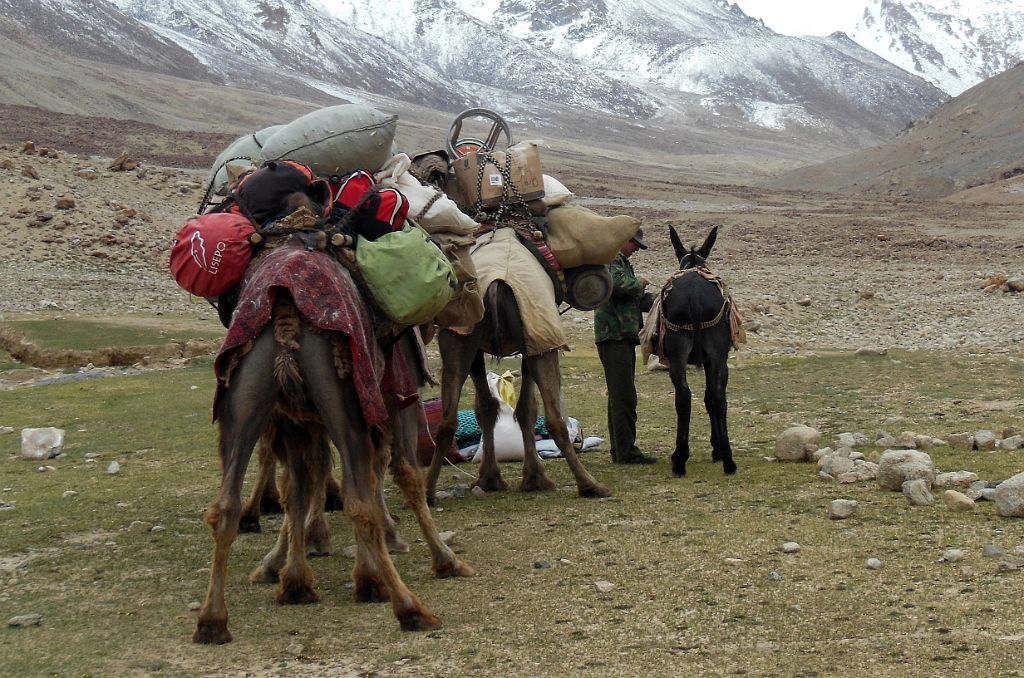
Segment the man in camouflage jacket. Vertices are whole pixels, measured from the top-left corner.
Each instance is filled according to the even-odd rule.
[[[595,311],[595,337],[598,352],[604,371],[608,394],[608,428],[612,459],[616,463],[633,463],[646,464],[655,463],[656,459],[641,452],[636,444],[637,398],[635,383],[636,353],[642,321],[641,305],[650,300],[650,293],[644,294],[649,283],[646,278],[636,276],[628,258],[638,250],[648,248],[642,239],[642,229],[637,234],[623,246],[615,259],[609,266],[613,287],[610,299]]]

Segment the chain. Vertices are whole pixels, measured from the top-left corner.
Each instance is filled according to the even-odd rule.
[[[478,151],[477,194],[478,198],[472,209],[477,213],[475,220],[480,221],[484,220],[498,222],[504,217],[515,218],[514,210],[520,210],[524,216],[529,217],[529,212],[526,203],[518,187],[512,180],[511,174],[512,168],[512,153],[506,150],[505,161],[503,165],[497,160],[492,152],[484,151]],[[497,211],[491,215],[486,215],[480,219],[483,208],[483,180],[485,168],[488,164],[494,165],[499,172],[502,180],[502,191]]]

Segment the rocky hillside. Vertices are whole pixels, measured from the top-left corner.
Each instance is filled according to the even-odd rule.
[[[846,192],[866,191],[892,196],[943,197],[981,185],[1010,180],[1010,189],[1019,184],[1015,178],[1024,174],[1024,101],[1019,94],[1024,88],[1024,63],[972,88],[906,129],[891,143],[792,172],[775,181],[774,186]]]

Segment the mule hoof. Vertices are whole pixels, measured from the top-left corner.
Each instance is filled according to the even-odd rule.
[[[366,581],[353,586],[353,597],[356,603],[381,603],[390,601],[390,596],[386,588],[380,583],[373,581]]]
[[[224,644],[232,642],[233,638],[232,634],[228,631],[226,621],[216,622],[198,622],[196,629],[192,637],[192,642],[200,644]]]
[[[519,489],[523,492],[535,492],[552,491],[556,489],[556,484],[545,475],[541,474],[530,478],[524,478]]]
[[[737,466],[732,460],[725,462],[724,467],[724,471],[726,475],[734,475],[737,471]]]
[[[684,463],[679,465],[673,464],[672,468],[672,472],[675,477],[685,477],[686,473],[686,468]]]
[[[601,483],[595,483],[592,485],[579,488],[579,495],[584,498],[604,498],[612,495],[611,489],[607,486]]]
[[[277,603],[283,605],[297,605],[318,603],[320,599],[312,587],[307,585],[286,587],[282,585],[276,596]]]
[[[261,526],[259,516],[242,516],[239,523],[239,533],[261,533]]]
[[[402,631],[420,632],[433,630],[441,628],[442,624],[438,618],[428,611],[424,609],[407,613],[398,618]]]
[[[259,566],[249,574],[249,581],[253,583],[277,583],[280,579],[278,572],[263,566]]]
[[[468,564],[454,557],[453,559],[435,568],[435,574],[437,578],[468,577],[473,577],[476,573],[474,568]]]

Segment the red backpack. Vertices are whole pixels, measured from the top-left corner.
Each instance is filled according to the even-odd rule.
[[[218,296],[241,281],[252,255],[252,247],[248,236],[256,231],[253,225],[245,216],[231,212],[205,214],[192,219],[175,235],[170,254],[170,269],[177,284],[194,295],[204,297]]]
[[[343,178],[332,177],[329,184],[333,198],[330,223],[337,223],[343,219],[349,222],[349,230],[370,240],[374,240],[384,234],[402,229],[409,210],[409,200],[398,190],[391,188],[376,189],[373,175],[364,170],[358,170]],[[346,218],[347,213],[355,208],[356,214]]]

